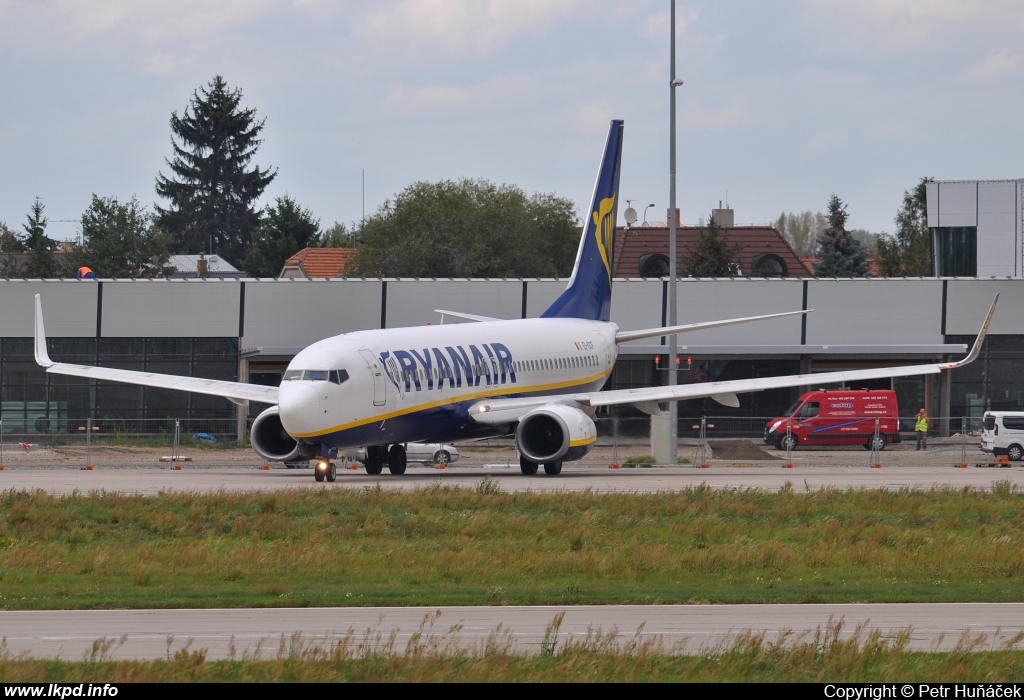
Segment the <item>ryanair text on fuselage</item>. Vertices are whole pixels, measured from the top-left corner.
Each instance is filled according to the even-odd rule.
[[[438,348],[432,348],[386,351],[380,353],[380,358],[390,380],[400,392],[431,390],[443,390],[445,381],[451,389],[462,388],[464,378],[466,386],[480,386],[482,380],[487,386],[517,383],[512,354],[503,343],[490,343],[465,347],[461,346]]]

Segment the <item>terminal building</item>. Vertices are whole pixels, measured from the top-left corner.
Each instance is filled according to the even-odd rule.
[[[565,287],[565,279],[234,279],[163,280],[0,280],[0,404],[5,434],[61,432],[90,418],[122,420],[126,432],[143,419],[171,418],[230,421],[240,437],[263,406],[240,407],[215,397],[47,374],[33,362],[33,296],[42,295],[50,355],[56,361],[276,385],[289,360],[305,346],[324,337],[352,331],[440,323],[439,308],[503,318],[537,317]],[[896,388],[903,416],[925,407],[932,415],[977,418],[987,409],[1024,409],[1024,281],[1019,272],[995,278],[849,279],[783,278],[683,279],[677,284],[679,324],[813,308],[807,315],[679,335],[680,382],[697,382],[953,360],[965,355],[996,292],[1002,297],[980,360],[953,373],[875,382],[850,388]],[[664,279],[622,278],[613,284],[612,320],[625,330],[655,327],[667,324],[668,284]],[[666,384],[666,341],[624,344],[608,389]],[[688,425],[695,416],[774,417],[802,393],[796,388],[740,395],[740,408],[729,408],[705,399],[680,403],[680,420]],[[622,434],[647,435],[650,418],[628,406],[613,414],[598,415],[599,430],[608,432],[611,415]]]
[[[1024,237],[1021,230],[1024,217],[1024,180],[978,180],[936,181],[926,184],[928,226],[932,234],[933,272],[934,276],[985,277],[1024,277]]]

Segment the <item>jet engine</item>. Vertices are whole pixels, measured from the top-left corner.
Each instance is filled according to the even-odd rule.
[[[266,459],[276,461],[289,461],[315,458],[319,451],[316,445],[301,444],[289,434],[283,427],[279,414],[278,406],[272,406],[260,414],[253,423],[250,433],[250,439],[252,447],[258,454]]]
[[[517,446],[521,454],[533,462],[546,463],[577,460],[583,457],[594,446],[596,439],[596,427],[592,419],[581,410],[566,405],[550,404],[529,412],[520,420],[515,436]]]

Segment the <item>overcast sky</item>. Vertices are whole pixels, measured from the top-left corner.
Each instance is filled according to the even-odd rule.
[[[570,197],[580,210],[587,206],[609,118],[624,118],[626,126],[620,197],[641,210],[653,202],[650,219],[664,220],[668,199],[668,0],[337,0],[179,0],[173,3],[138,0],[0,0],[0,220],[20,230],[35,196],[43,198],[53,238],[74,238],[78,220],[94,194],[155,203],[154,180],[170,153],[169,115],[186,109],[194,91],[220,73],[266,121],[257,163],[280,171],[263,200],[288,193],[328,225],[361,218],[363,168],[367,214],[413,181],[472,177]],[[693,223],[728,196],[738,223],[768,223],[784,211],[822,210],[833,191],[848,203],[850,227],[890,232],[903,192],[925,175],[945,179],[1024,178],[1024,4],[1018,0],[812,0],[731,2],[678,2],[679,144],[678,196],[684,222]]]

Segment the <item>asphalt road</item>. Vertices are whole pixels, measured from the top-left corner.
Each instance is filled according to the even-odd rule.
[[[896,466],[877,469],[865,465],[785,468],[780,462],[765,466],[733,467],[715,466],[705,469],[690,467],[623,468],[614,470],[606,466],[566,466],[557,478],[543,475],[524,477],[516,467],[450,467],[443,471],[432,468],[410,467],[405,475],[370,476],[361,471],[339,470],[337,482],[316,484],[310,470],[237,468],[207,469],[129,468],[86,471],[74,469],[7,469],[0,473],[0,490],[41,490],[60,495],[98,491],[152,494],[165,490],[200,492],[265,491],[300,488],[362,488],[415,489],[437,484],[475,487],[488,475],[505,491],[548,491],[589,489],[595,492],[648,492],[694,488],[703,484],[716,489],[753,488],[776,491],[789,484],[797,491],[831,488],[898,488],[971,487],[988,490],[994,483],[1005,481],[1024,489],[1024,469],[1016,465],[1005,468],[955,468],[951,459],[948,464],[929,466]]]
[[[863,624],[865,630],[877,629],[888,638],[909,629],[909,648],[922,651],[954,649],[962,639],[981,640],[980,648],[994,648],[1024,630],[1024,603],[972,604],[722,605],[519,607],[233,609],[197,610],[0,611],[0,633],[11,653],[41,658],[81,659],[91,653],[97,640],[112,642],[104,654],[107,659],[162,658],[182,648],[207,649],[207,659],[228,658],[233,644],[237,658],[244,654],[272,657],[289,647],[295,634],[311,644],[329,642],[350,634],[354,640],[381,649],[394,633],[395,650],[402,652],[415,632],[421,634],[420,644],[455,645],[471,649],[478,648],[491,636],[522,653],[539,653],[546,631],[559,613],[566,614],[557,633],[557,644],[585,640],[589,635],[614,633],[619,645],[635,639],[660,641],[666,648],[693,654],[713,645],[728,643],[743,631],[763,632],[767,641],[776,641],[788,630],[790,639],[813,639],[816,630],[824,631],[832,621],[843,621],[841,636],[848,639]]]
[[[338,638],[350,632],[356,642],[384,645],[393,633],[397,650],[403,650],[413,633],[428,631],[434,641],[475,648],[493,634],[524,652],[538,652],[548,626],[559,612],[566,611],[558,641],[585,639],[587,634],[616,632],[622,644],[637,635],[694,653],[704,646],[725,643],[743,631],[764,632],[771,642],[785,631],[809,635],[842,618],[846,636],[862,623],[890,635],[909,628],[911,649],[953,649],[964,634],[983,635],[989,645],[1024,631],[1024,603],[972,604],[741,605],[518,607],[444,607],[430,623],[434,608],[374,608],[71,611],[0,611],[0,634],[13,654],[78,659],[89,653],[98,639],[111,642],[107,658],[160,658],[187,645],[208,649],[208,658],[227,658],[233,642],[237,655],[246,652],[272,656],[297,633],[312,642]],[[785,468],[782,464],[732,466],[611,469],[606,466],[566,466],[559,477],[523,477],[516,468],[499,465],[438,469],[411,466],[405,475],[372,477],[361,471],[340,471],[334,484],[316,484],[310,470],[236,468],[208,469],[127,468],[94,470],[25,468],[0,471],[0,490],[41,489],[54,494],[86,493],[98,490],[148,494],[169,490],[200,492],[269,490],[303,488],[370,488],[417,489],[439,483],[475,487],[488,475],[505,491],[591,490],[595,492],[648,492],[699,487],[778,490],[790,484],[795,491],[826,488],[988,488],[1002,480],[1024,489],[1024,469],[1017,465],[1006,468],[954,468],[952,457],[947,464],[885,466],[879,469],[852,465]]]

